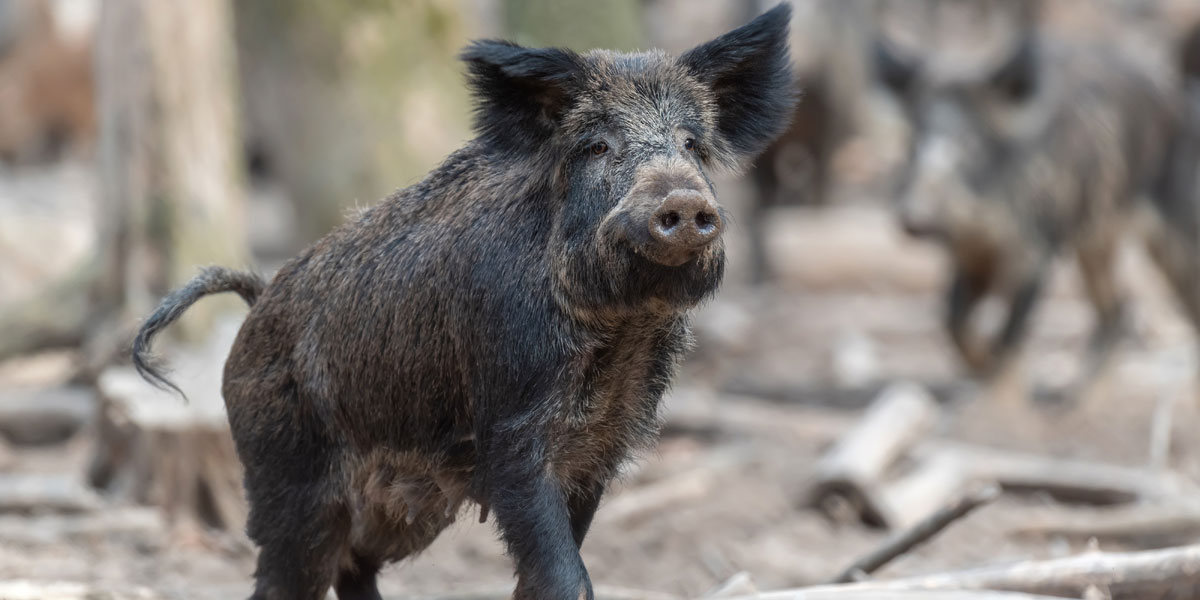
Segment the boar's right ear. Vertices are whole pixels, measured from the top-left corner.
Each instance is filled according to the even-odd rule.
[[[550,137],[570,99],[583,66],[582,57],[568,50],[553,48],[525,48],[507,41],[483,40],[471,43],[459,56],[468,67],[468,82],[476,99],[475,128],[480,137],[514,151],[534,151]]]
[[[909,57],[901,55],[893,45],[885,39],[878,38],[873,41],[873,60],[876,77],[893,93],[903,100],[907,97],[915,78],[917,67],[914,60]]]
[[[685,53],[677,60],[690,74],[709,87],[715,96],[717,110],[716,125],[723,147],[714,148],[717,160],[732,166],[759,153],[787,128],[797,99],[788,46],[788,30],[792,11],[790,5],[784,2],[749,23]]]
[[[996,71],[992,76],[990,82],[991,86],[1011,101],[1023,101],[1030,97],[1036,89],[1038,82],[1038,62],[1036,41],[1029,35],[1018,42],[1017,46],[1009,58]]]

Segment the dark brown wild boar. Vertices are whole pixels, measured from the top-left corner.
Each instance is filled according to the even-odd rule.
[[[1153,72],[1111,47],[1060,43],[1037,33],[1032,21],[1033,4],[1025,4],[1030,22],[996,60],[973,69],[932,70],[882,38],[876,49],[880,76],[902,99],[914,128],[910,157],[904,169],[897,203],[901,222],[910,233],[936,239],[948,249],[954,265],[953,283],[947,293],[947,329],[966,363],[978,373],[992,373],[1011,357],[1025,335],[1028,319],[1043,288],[1052,260],[1059,252],[1073,252],[1078,259],[1087,293],[1098,315],[1080,378],[1066,390],[1067,397],[1081,394],[1106,364],[1123,330],[1125,299],[1115,279],[1115,252],[1134,210],[1164,184],[1170,138],[1178,122],[1178,102],[1166,79],[1155,79]],[[994,339],[983,341],[971,332],[970,321],[973,311],[987,295],[1001,296],[1009,307],[1006,321]]]
[[[94,141],[96,126],[91,40],[76,39],[62,31],[55,19],[49,2],[38,0],[24,3],[9,2],[0,7],[0,161],[16,164],[31,164],[52,162],[71,152],[88,150]]]
[[[425,549],[470,500],[492,514],[517,568],[517,598],[592,599],[591,583],[578,551],[606,485],[622,462],[656,438],[659,402],[690,339],[687,312],[716,291],[723,274],[722,217],[708,175],[710,169],[744,164],[780,133],[794,104],[786,41],[790,7],[782,4],[746,25],[675,58],[656,52],[628,54],[524,48],[502,41],[477,41],[462,53],[477,100],[476,137],[418,184],[400,191],[322,239],[285,265],[269,285],[250,275],[213,267],[167,297],[143,326],[134,344],[134,363],[149,380],[169,386],[147,357],[150,339],[200,297],[211,293],[237,291],[252,307],[225,366],[223,392],[251,506],[247,532],[260,548],[255,599],[319,599],[333,585],[340,599],[379,598],[374,581],[379,567]]]
[[[1185,34],[1180,44],[1179,59],[1181,82],[1181,119],[1170,141],[1165,176],[1146,210],[1139,211],[1138,224],[1150,254],[1162,270],[1194,327],[1200,334],[1200,24],[1196,24]]]
[[[790,118],[790,126],[758,156],[747,173],[755,191],[747,200],[744,219],[750,256],[750,278],[753,283],[764,283],[774,277],[766,246],[766,224],[777,207],[803,205],[816,206],[828,203],[833,181],[833,159],[838,148],[858,127],[857,119],[868,83],[871,21],[871,5],[861,0],[809,0],[807,10],[801,9],[792,33],[793,62],[796,66],[796,86],[799,100]],[[747,7],[754,8],[759,3],[747,2]]]

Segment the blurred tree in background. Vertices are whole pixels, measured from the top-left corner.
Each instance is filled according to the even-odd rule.
[[[362,0],[354,3],[319,0],[198,0],[182,3],[148,0],[104,0],[90,41],[96,82],[97,248],[79,266],[18,305],[0,310],[0,357],[52,346],[77,346],[94,340],[109,348],[170,289],[188,280],[204,264],[222,264],[241,268],[257,260],[268,269],[341,223],[352,209],[373,205],[394,190],[412,184],[469,138],[471,103],[458,53],[472,37],[505,37],[527,45],[563,46],[582,51],[597,47],[630,50],[648,45],[643,0]],[[263,196],[245,185],[266,181],[281,189],[285,237],[265,254],[251,255],[249,241],[262,239],[261,229],[279,213],[247,213]],[[207,330],[211,315],[233,304],[224,300],[207,301],[186,317],[181,330],[188,338]],[[107,349],[93,359],[104,361],[115,350]]]
[[[598,46],[632,50],[644,41],[640,0],[593,2],[589,0],[367,0],[350,4],[316,0],[263,0],[235,3],[245,116],[251,153],[263,158],[259,165],[282,183],[295,207],[298,222],[297,247],[319,237],[344,219],[347,208],[373,204],[392,190],[413,183],[471,136],[469,125],[470,103],[457,54],[472,36],[505,36],[527,45],[557,45],[583,50]]]
[[[299,246],[319,237],[342,220],[347,207],[373,204],[396,187],[410,184],[468,137],[468,99],[455,56],[468,35],[458,3],[446,0],[334,2],[320,0],[265,0],[236,3],[245,113],[252,152],[266,156],[264,168],[281,181],[296,207]]]
[[[3,312],[0,357],[49,346],[82,344],[121,322],[146,314],[167,290],[194,276],[197,266],[213,263],[240,265],[248,261],[242,222],[242,194],[231,12],[227,0],[195,0],[186,4],[153,0],[106,0],[101,6],[95,41],[96,111],[99,128],[97,155],[99,220],[96,251],[74,270],[23,305]],[[204,331],[212,306],[189,317],[185,330]]]
[[[579,51],[601,48],[630,51],[645,47],[646,38],[641,0],[613,0],[602,2],[590,0],[506,0],[502,11],[508,38],[523,45],[564,47]]]

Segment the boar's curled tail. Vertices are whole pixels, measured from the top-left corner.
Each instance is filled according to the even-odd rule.
[[[208,267],[185,285],[167,295],[150,316],[141,326],[132,346],[132,362],[137,372],[147,381],[160,389],[171,390],[182,395],[182,391],[165,377],[161,367],[150,353],[150,343],[157,333],[180,317],[184,311],[203,296],[225,292],[235,292],[252,307],[265,287],[265,282],[256,274],[236,271],[220,267]]]

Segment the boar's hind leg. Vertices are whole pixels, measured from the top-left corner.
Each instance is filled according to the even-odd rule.
[[[518,600],[593,600],[592,587],[578,550],[572,528],[572,520],[564,487],[545,462],[545,444],[538,440],[521,440],[514,434],[513,438],[495,441],[487,461],[488,500],[510,554],[515,559],[518,582],[514,598]]]
[[[1200,334],[1200,250],[1196,246],[1196,240],[1189,240],[1179,231],[1173,229],[1160,218],[1156,216],[1148,230],[1144,233],[1145,241],[1149,253],[1164,275],[1181,303],[1196,332]]]
[[[1046,272],[1051,256],[1045,256],[1021,279],[1010,298],[1007,319],[992,346],[992,372],[998,372],[1012,358],[1026,337],[1031,316],[1041,295],[1046,277]]]
[[[970,326],[970,317],[985,295],[990,284],[986,277],[971,273],[966,270],[958,268],[946,296],[946,325],[948,332],[960,355],[969,368],[977,374],[982,374],[989,368],[991,358],[972,333]]]
[[[349,519],[342,506],[329,504],[318,485],[311,483],[290,485],[278,477],[250,477],[262,474],[247,470],[247,490],[251,508],[247,526],[248,534],[260,548],[255,578],[256,588],[251,600],[323,600],[334,581],[339,563],[344,555],[349,529]]]
[[[355,557],[353,569],[345,570],[339,575],[336,590],[338,600],[382,600],[377,588],[376,579],[379,568],[379,563],[360,557]]]
[[[1096,312],[1096,322],[1090,338],[1083,365],[1078,378],[1067,391],[1066,400],[1071,401],[1087,394],[1090,387],[1108,364],[1125,330],[1126,302],[1118,286],[1115,275],[1115,256],[1118,239],[1115,234],[1094,235],[1078,246],[1077,251],[1082,278],[1087,294]]]

